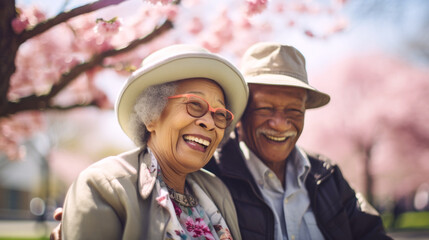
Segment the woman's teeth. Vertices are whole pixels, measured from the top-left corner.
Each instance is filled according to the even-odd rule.
[[[206,147],[208,147],[210,143],[209,141],[199,138],[192,136],[187,136],[189,135],[185,136],[184,135],[184,139],[188,141],[192,141],[200,144]]]

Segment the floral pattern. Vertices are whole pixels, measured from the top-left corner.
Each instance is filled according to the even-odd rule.
[[[167,229],[167,239],[171,239],[192,240],[196,239],[207,240],[231,240],[233,239],[226,225],[221,223],[217,224],[213,224],[200,204],[194,207],[189,207],[183,206],[171,199],[170,199],[176,218],[173,222],[177,221],[179,224]]]
[[[157,170],[156,184],[160,187],[158,194],[157,200],[160,206],[164,207],[171,213],[171,218],[166,229],[166,239],[183,240],[233,240],[232,236],[225,222],[214,203],[209,199],[202,189],[193,187],[192,190],[198,199],[198,204],[194,207],[190,207],[184,206],[169,197],[167,187],[163,180],[161,170],[154,156],[149,151],[152,157],[152,161],[151,172]],[[210,218],[202,206],[210,208]]]

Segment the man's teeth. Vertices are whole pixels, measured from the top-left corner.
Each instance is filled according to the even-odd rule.
[[[275,141],[282,142],[280,141],[285,141],[287,137],[286,136],[282,137],[277,137],[268,135],[264,135],[269,139]]]
[[[192,136],[185,136],[184,139],[189,141],[193,141],[198,143],[207,147],[208,145],[209,147],[210,142],[206,140]]]

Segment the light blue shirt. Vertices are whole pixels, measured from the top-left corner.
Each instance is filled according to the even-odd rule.
[[[275,239],[280,240],[293,240],[297,239],[308,240],[324,239],[316,223],[315,217],[311,208],[308,193],[305,187],[305,180],[311,168],[309,160],[306,154],[296,146],[287,159],[285,183],[285,190],[280,181],[273,171],[268,168],[246,145],[244,142],[240,142],[240,147],[246,160],[246,163],[258,186],[262,193],[265,201],[273,211],[275,219]]]

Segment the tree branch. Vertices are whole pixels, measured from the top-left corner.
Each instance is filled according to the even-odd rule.
[[[128,52],[145,43],[149,42],[155,38],[173,27],[172,21],[165,20],[163,24],[157,27],[149,34],[142,38],[136,39],[131,42],[125,47],[117,49],[108,50],[98,55],[94,55],[91,60],[82,64],[76,66],[71,70],[67,73],[63,74],[61,78],[58,83],[53,86],[51,90],[48,94],[48,97],[51,98],[56,95],[74,79],[82,73],[89,70],[98,65],[101,65],[104,59],[108,57],[115,56],[124,53]]]
[[[161,25],[156,27],[151,33],[141,38],[132,41],[126,46],[122,48],[108,50],[99,54],[94,55],[90,60],[74,67],[68,72],[63,74],[57,83],[53,85],[49,93],[48,94],[39,96],[35,95],[31,95],[20,99],[16,102],[8,102],[8,105],[4,111],[0,112],[0,117],[1,117],[23,111],[34,110],[42,110],[51,109],[55,106],[50,102],[56,95],[81,74],[97,66],[102,64],[103,60],[108,57],[116,56],[120,54],[128,52],[145,43],[147,43],[172,28],[174,27],[171,21],[167,19]]]
[[[45,109],[48,110],[52,110],[65,111],[78,108],[85,107],[89,107],[93,106],[97,107],[99,105],[95,104],[97,103],[93,101],[85,104],[78,104],[66,106],[62,106],[56,105],[49,106]]]
[[[54,17],[40,23],[30,30],[25,31],[17,37],[20,44],[33,37],[40,34],[61,23],[65,22],[74,17],[84,14],[92,12],[99,9],[113,5],[116,5],[127,0],[100,0],[95,2],[78,7],[66,12],[63,12]]]

